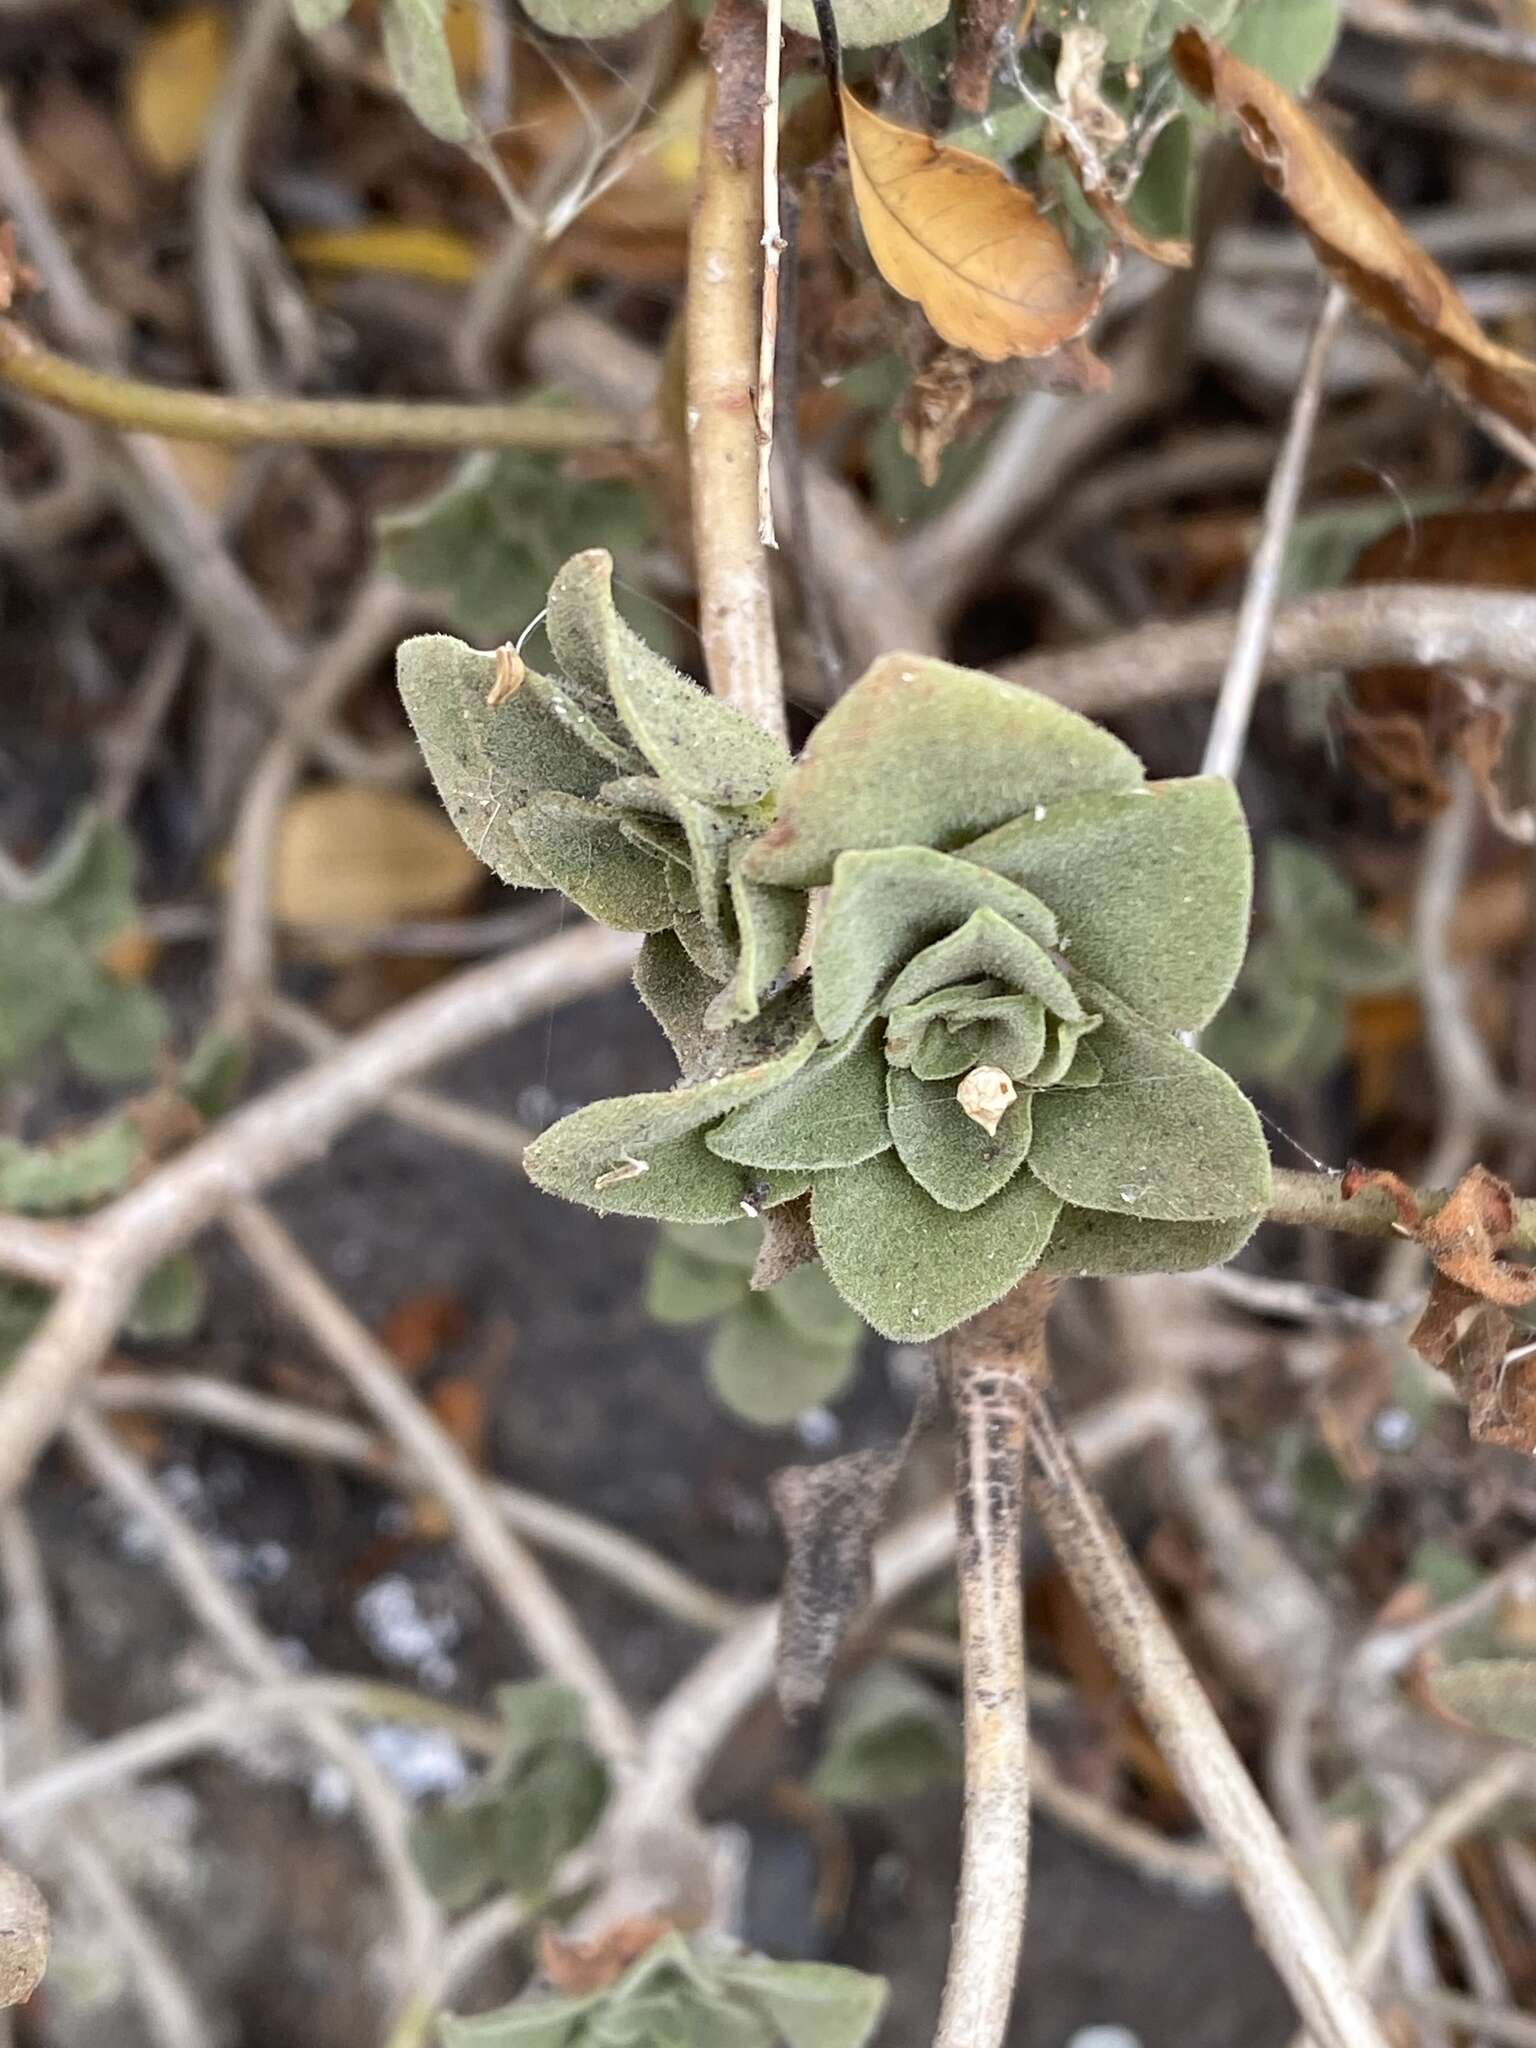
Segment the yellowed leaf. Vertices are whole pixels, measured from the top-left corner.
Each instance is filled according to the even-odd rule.
[[[343,273],[383,273],[456,286],[474,281],[484,264],[480,249],[470,238],[451,229],[380,221],[350,229],[302,231],[288,237],[286,247],[296,263],[310,270]]]
[[[443,27],[457,81],[462,87],[471,88],[479,82],[484,68],[484,32],[482,18],[482,0],[446,0]]]
[[[462,910],[480,886],[485,871],[435,805],[405,793],[336,783],[305,791],[291,802],[284,813],[278,839],[274,896],[278,920],[291,927],[376,926],[403,919],[452,915]]]
[[[1045,356],[1084,331],[1099,306],[1111,273],[1092,278],[1079,272],[1066,241],[1026,193],[989,160],[886,120],[863,106],[845,89],[840,96],[853,195],[871,256],[887,283],[902,296],[917,302],[941,338],[988,361]]]
[[[1423,351],[1444,384],[1524,428],[1536,429],[1536,363],[1487,336],[1450,279],[1417,243],[1300,105],[1277,84],[1195,30],[1185,29],[1174,39],[1172,60],[1188,88],[1235,121],[1245,147],[1306,229],[1321,260],[1364,310]]]
[[[222,8],[198,6],[170,18],[143,36],[135,48],[126,79],[128,124],[141,155],[158,171],[172,176],[188,168],[199,154],[211,112],[227,66],[229,49],[229,18]]]

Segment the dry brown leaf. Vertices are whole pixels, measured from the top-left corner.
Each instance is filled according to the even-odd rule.
[[[450,915],[462,910],[479,888],[485,871],[436,806],[403,793],[350,785],[331,785],[301,793],[286,809],[280,829],[275,877],[275,910],[281,922],[294,927],[377,926],[401,919]]]
[[[1166,267],[1190,268],[1194,259],[1193,244],[1184,238],[1151,236],[1136,225],[1124,205],[1111,191],[1101,172],[1086,163],[1062,129],[1054,130],[1055,142],[1070,163],[1085,198],[1119,243]]]
[[[653,1915],[635,1915],[613,1923],[595,1938],[586,1941],[569,1939],[548,1922],[540,1924],[537,1937],[537,1956],[541,1972],[554,1988],[569,1995],[583,1996],[608,1988],[665,1935],[673,1931],[675,1922]]]
[[[941,338],[990,362],[1046,355],[1085,331],[1100,303],[1112,273],[1089,277],[1079,272],[1067,243],[1030,197],[989,160],[887,120],[861,105],[845,88],[840,99],[853,196],[871,256],[886,282],[902,296],[917,302]]]
[[[387,1315],[379,1330],[380,1340],[408,1379],[418,1379],[447,1347],[463,1339],[469,1320],[460,1299],[442,1290],[426,1290],[406,1298]]]
[[[1195,30],[1183,29],[1173,43],[1173,65],[1186,86],[1236,122],[1245,147],[1306,229],[1324,266],[1343,283],[1361,307],[1422,350],[1446,385],[1525,429],[1536,428],[1536,364],[1486,335],[1449,278],[1414,240],[1297,101],[1280,86]]]
[[[1428,1302],[1409,1339],[1415,1351],[1451,1378],[1467,1409],[1469,1433],[1475,1441],[1497,1443],[1528,1451],[1536,1450],[1536,1355],[1523,1358],[1509,1350],[1513,1326],[1507,1310],[1536,1302],[1536,1270],[1501,1262],[1496,1255],[1515,1227],[1514,1196],[1508,1185],[1480,1164],[1471,1167],[1436,1213],[1425,1215],[1413,1190],[1394,1173],[1352,1166],[1342,1179],[1342,1194],[1347,1201],[1366,1189],[1384,1194],[1395,1207],[1401,1228],[1427,1251],[1435,1267]]]
[[[229,48],[229,17],[223,8],[201,5],[173,17],[146,33],[136,47],[126,78],[126,104],[129,128],[142,157],[164,175],[175,175],[189,168],[199,155],[212,108],[227,67]]]

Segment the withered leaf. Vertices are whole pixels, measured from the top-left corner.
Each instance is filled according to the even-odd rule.
[[[1423,351],[1444,384],[1527,430],[1536,428],[1536,363],[1488,337],[1451,281],[1343,156],[1308,113],[1287,91],[1193,28],[1185,28],[1173,39],[1172,62],[1185,86],[1235,121],[1245,147],[1300,220],[1325,267],[1338,278],[1362,308]]]
[[[1084,332],[1100,303],[1112,273],[1089,277],[1079,271],[1067,242],[1031,199],[991,161],[875,115],[844,88],[840,97],[853,196],[871,256],[889,286],[917,303],[941,338],[990,362],[1046,355]]]
[[[783,1713],[790,1719],[820,1703],[846,1631],[871,1591],[871,1553],[897,1480],[911,1448],[937,1411],[937,1380],[931,1372],[926,1376],[909,1426],[897,1445],[847,1454],[815,1466],[787,1467],[774,1476],[769,1490],[784,1531],[788,1554],[781,1597],[775,1686]]]
[[[1395,1207],[1401,1227],[1428,1252],[1435,1266],[1428,1302],[1409,1339],[1414,1350],[1449,1377],[1466,1406],[1469,1432],[1474,1441],[1496,1443],[1527,1451],[1536,1450],[1536,1359],[1508,1355],[1513,1325],[1507,1309],[1536,1301],[1536,1271],[1498,1261],[1496,1254],[1515,1226],[1514,1198],[1508,1185],[1480,1164],[1472,1166],[1437,1212],[1426,1217],[1413,1190],[1394,1173],[1351,1166],[1341,1185],[1346,1200],[1368,1189],[1384,1194]]]

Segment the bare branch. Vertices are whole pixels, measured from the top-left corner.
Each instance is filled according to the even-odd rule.
[[[1316,594],[1278,607],[1265,651],[1262,679],[1272,682],[1334,669],[1383,665],[1460,667],[1497,672],[1505,681],[1528,687],[1536,680],[1536,596],[1452,586],[1382,584]],[[1230,649],[1236,614],[1222,613],[1182,622],[1153,624],[1088,648],[1019,658],[1001,665],[997,672],[1093,717],[1114,716],[1141,705],[1210,694],[1219,684]]]
[[[322,1154],[334,1137],[403,1081],[499,1032],[622,977],[637,947],[630,935],[581,927],[522,952],[478,967],[400,1007],[327,1060],[243,1107],[203,1140],[96,1217],[82,1236],[81,1251],[48,1316],[14,1363],[0,1391],[0,1499],[13,1497],[115,1334],[143,1278],[159,1260],[190,1239],[228,1205]]]

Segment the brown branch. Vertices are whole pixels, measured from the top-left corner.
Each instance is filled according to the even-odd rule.
[[[1536,596],[1452,586],[1382,584],[1322,593],[1284,604],[1277,610],[1265,651],[1263,679],[1273,682],[1320,671],[1373,665],[1458,666],[1497,672],[1506,682],[1536,684]],[[1092,647],[1016,658],[997,672],[1090,716],[1112,716],[1145,704],[1210,694],[1220,685],[1237,619],[1229,612],[1177,623],[1149,625]]]
[[[1045,1329],[1058,1281],[1030,1277],[1002,1301],[942,1339],[938,1355],[955,1415],[957,1552],[964,1694],[965,1799],[961,1873],[936,2048],[997,2048],[1006,2036],[1025,1924],[1030,1824],[1030,1775],[1021,1573],[1024,1470],[1030,1380],[1046,1375]]]
[[[749,0],[717,0],[706,31],[710,68],[689,250],[685,308],[686,414],[701,632],[710,684],[717,694],[771,733],[785,735],[785,717],[766,551],[758,531],[758,433],[752,394],[758,342],[758,269],[764,220],[756,165],[761,144],[765,25],[762,11]]]
[[[0,1393],[0,1499],[12,1498],[72,1405],[80,1382],[99,1363],[147,1273],[233,1202],[322,1154],[334,1138],[402,1081],[490,1037],[623,977],[637,946],[630,936],[587,926],[475,969],[401,1006],[329,1059],[245,1105],[205,1139],[105,1210],[80,1233],[78,1256],[47,1317],[12,1365]]]
[[[1216,1714],[1071,1448],[1044,1393],[1030,1381],[1030,1448],[1036,1468],[1030,1495],[1065,1572],[1123,1682],[1212,1840],[1223,1851],[1258,1934],[1310,2030],[1328,2048],[1385,2048],[1384,2038],[1351,1973],[1333,1930],[1245,1769]]]
[[[1267,1221],[1299,1227],[1324,1228],[1348,1235],[1377,1239],[1399,1238],[1402,1234],[1399,1214],[1390,1199],[1377,1188],[1367,1187],[1347,1201],[1343,1195],[1340,1175],[1276,1169]],[[1514,1230],[1506,1241],[1506,1249],[1536,1253],[1536,1197],[1516,1199]],[[1414,1197],[1426,1219],[1437,1214],[1449,1198],[1449,1190],[1426,1188],[1414,1190]]]
[[[229,444],[400,449],[519,449],[560,452],[625,441],[624,427],[609,414],[529,400],[492,403],[235,395],[168,387],[82,364],[56,353],[11,322],[0,322],[0,384],[75,414],[124,430]]]

